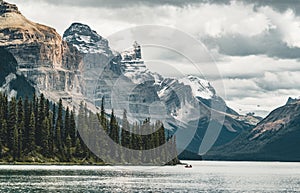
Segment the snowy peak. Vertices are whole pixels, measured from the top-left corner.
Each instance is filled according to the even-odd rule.
[[[79,23],[74,23],[64,32],[63,39],[74,46],[82,53],[88,53],[92,54],[95,53],[99,53],[107,55],[112,55],[112,51],[109,49],[108,45],[108,41],[98,34],[87,25]]]
[[[199,97],[203,99],[209,99],[213,98],[216,94],[216,92],[215,90],[208,81],[200,78],[196,76],[189,75],[189,76],[179,79],[179,82],[191,87],[193,94],[195,97]]]

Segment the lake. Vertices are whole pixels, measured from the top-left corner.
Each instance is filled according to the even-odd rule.
[[[198,161],[182,161],[193,165],[193,168],[186,168],[182,165],[174,166],[155,167],[147,166],[82,166],[56,166],[24,165],[20,166],[14,165],[0,165],[0,192],[85,192],[231,192],[235,192],[239,193],[246,192],[300,192],[300,163],[255,162],[220,162]]]

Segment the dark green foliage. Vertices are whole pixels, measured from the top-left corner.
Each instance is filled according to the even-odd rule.
[[[70,162],[83,163],[100,162],[101,160],[89,150],[88,146],[93,148],[98,152],[102,152],[101,155],[108,155],[103,160],[114,163],[124,163],[124,161],[133,164],[166,164],[163,159],[171,156],[176,157],[168,164],[174,164],[179,163],[176,154],[176,143],[174,139],[165,149],[159,151],[155,149],[167,143],[167,139],[165,136],[165,129],[160,121],[152,125],[149,118],[141,124],[136,123],[131,126],[128,120],[126,110],[123,114],[122,126],[118,125],[118,119],[113,110],[110,116],[105,113],[104,104],[103,100],[100,114],[95,114],[87,109],[87,105],[81,102],[77,117],[74,111],[70,111],[69,107],[64,108],[60,99],[58,105],[50,103],[42,94],[38,97],[33,95],[31,102],[27,96],[23,101],[21,97],[18,101],[13,96],[8,103],[8,97],[0,92],[0,161],[41,162]],[[126,152],[122,152],[108,143],[105,138],[110,137],[115,144],[122,146],[126,148]],[[133,155],[130,150],[151,150],[150,154],[146,154],[142,151],[138,154]],[[142,135],[141,130],[149,130],[151,134],[147,135]]]
[[[76,125],[75,116],[73,111],[71,111],[70,122],[70,126],[68,136],[69,134],[72,142],[72,146],[75,146],[76,142]]]
[[[55,137],[56,141],[56,148],[60,150],[61,150],[63,144],[62,143],[62,138],[64,134],[64,130],[63,115],[63,109],[62,100],[60,99],[59,101],[58,108],[56,124],[56,130],[55,134],[56,138]]]
[[[9,112],[7,128],[7,137],[5,138],[7,141],[7,145],[10,150],[11,155],[13,154],[14,146],[14,132],[16,128],[17,120],[16,103],[16,99],[13,97],[9,103]]]
[[[28,138],[26,142],[27,144],[27,148],[28,152],[30,152],[34,150],[35,148],[35,117],[33,111],[31,114],[30,122],[28,128]]]

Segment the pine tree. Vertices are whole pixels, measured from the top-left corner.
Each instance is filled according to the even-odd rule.
[[[14,131],[16,127],[17,121],[16,103],[16,99],[13,97],[10,102],[9,105],[9,113],[7,129],[7,142],[8,148],[9,148],[11,153],[13,153],[14,144]]]
[[[16,159],[18,155],[18,145],[19,147],[18,142],[18,130],[17,125],[14,126],[13,135],[13,144],[12,151],[13,157],[13,161],[16,161]]]
[[[23,102],[21,98],[18,100],[17,115],[17,121],[18,137],[18,157],[20,160],[23,154],[23,138],[25,130],[24,126],[25,120],[24,113]]]
[[[116,118],[114,114],[114,110],[112,110],[110,122],[110,132],[109,134],[111,139],[117,143],[118,144],[120,143],[119,138],[119,128]]]
[[[29,129],[28,134],[28,143],[27,141],[28,146],[27,147],[29,152],[33,151],[34,149],[35,151],[35,116],[33,111],[31,114],[30,123],[28,129]]]
[[[78,124],[78,129],[83,129],[85,125],[86,121],[85,123],[85,117],[84,117],[85,115],[84,104],[82,100],[79,107],[78,119],[78,123],[77,126]]]
[[[36,145],[41,146],[42,146],[42,133],[44,129],[43,126],[43,122],[45,118],[45,99],[43,94],[41,94],[40,97],[39,101],[37,101],[38,106],[38,110],[37,117],[38,115],[36,126],[36,133],[35,131],[36,139]]]
[[[80,139],[78,138],[76,139],[75,150],[75,156],[81,158],[83,154],[83,151]]]
[[[51,152],[54,152],[55,146],[56,130],[56,105],[54,102],[52,109],[52,127],[50,131],[51,140],[50,144]]]
[[[4,132],[2,127],[3,117],[3,109],[2,111],[3,106],[2,108],[3,102],[3,96],[1,92],[0,93],[0,144],[2,144],[3,136],[4,138],[3,134]],[[1,149],[2,151],[2,146]]]
[[[50,102],[48,98],[45,102],[45,117],[48,117],[49,119],[50,107]],[[51,119],[48,120],[51,122]]]
[[[130,140],[130,127],[127,117],[127,113],[125,109],[123,113],[122,124],[121,140],[121,143],[124,148],[125,147],[129,148]]]
[[[106,115],[105,115],[106,113],[105,112],[104,101],[105,103],[104,99],[105,100],[103,96],[102,99],[101,107],[100,118],[100,123],[103,129],[107,132],[108,132],[107,123]]]
[[[30,124],[31,112],[32,114],[31,107],[32,109],[31,105],[32,105],[29,101],[28,97],[26,96],[24,103],[24,125],[23,142],[23,149],[28,149],[28,143],[27,145],[28,138],[29,126]]]
[[[71,153],[72,141],[70,136],[69,133],[66,139],[66,147],[67,161],[70,161],[71,157]]]
[[[49,119],[46,117],[43,122],[42,125],[43,125],[42,129],[43,127],[41,134],[41,142],[42,152],[44,156],[49,156],[50,149],[49,144],[50,133],[51,125]]]
[[[64,126],[65,130],[64,128],[65,133],[64,131],[63,141],[66,141],[66,137],[69,135],[71,135],[71,128],[69,127],[71,127],[70,123],[71,125],[70,120],[70,114],[69,107],[67,107],[65,115],[64,124]]]
[[[59,149],[57,150],[62,150],[62,139],[63,117],[63,108],[62,101],[61,99],[59,100],[58,111],[56,125],[56,130],[55,134],[56,138],[56,147]]]
[[[2,141],[1,139],[2,146],[7,146],[7,121],[5,120],[3,120],[2,123],[0,123],[2,126],[2,132],[3,130],[2,137]]]
[[[72,146],[75,146],[76,142],[76,125],[75,116],[73,111],[71,111],[70,122],[70,132],[69,134],[71,138],[72,142]]]
[[[4,120],[5,122],[4,117],[3,107],[4,99],[4,95],[3,97],[2,93],[0,93],[0,146],[1,144],[0,154],[1,154],[4,143],[4,138],[6,137],[5,135],[6,125],[4,129],[3,124]]]

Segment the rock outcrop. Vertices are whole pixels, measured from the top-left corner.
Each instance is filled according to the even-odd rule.
[[[16,5],[10,4],[2,1],[0,4],[0,48],[4,49],[12,54],[17,63],[16,70],[17,73],[27,78],[35,88],[37,92],[49,92],[49,97],[57,99],[60,96],[70,95],[71,92],[81,93],[81,87],[78,81],[76,81],[76,77],[78,74],[78,70],[82,60],[82,57],[76,48],[64,41],[60,35],[53,28],[29,21],[21,14]],[[51,92],[60,92],[63,94],[59,95]]]

